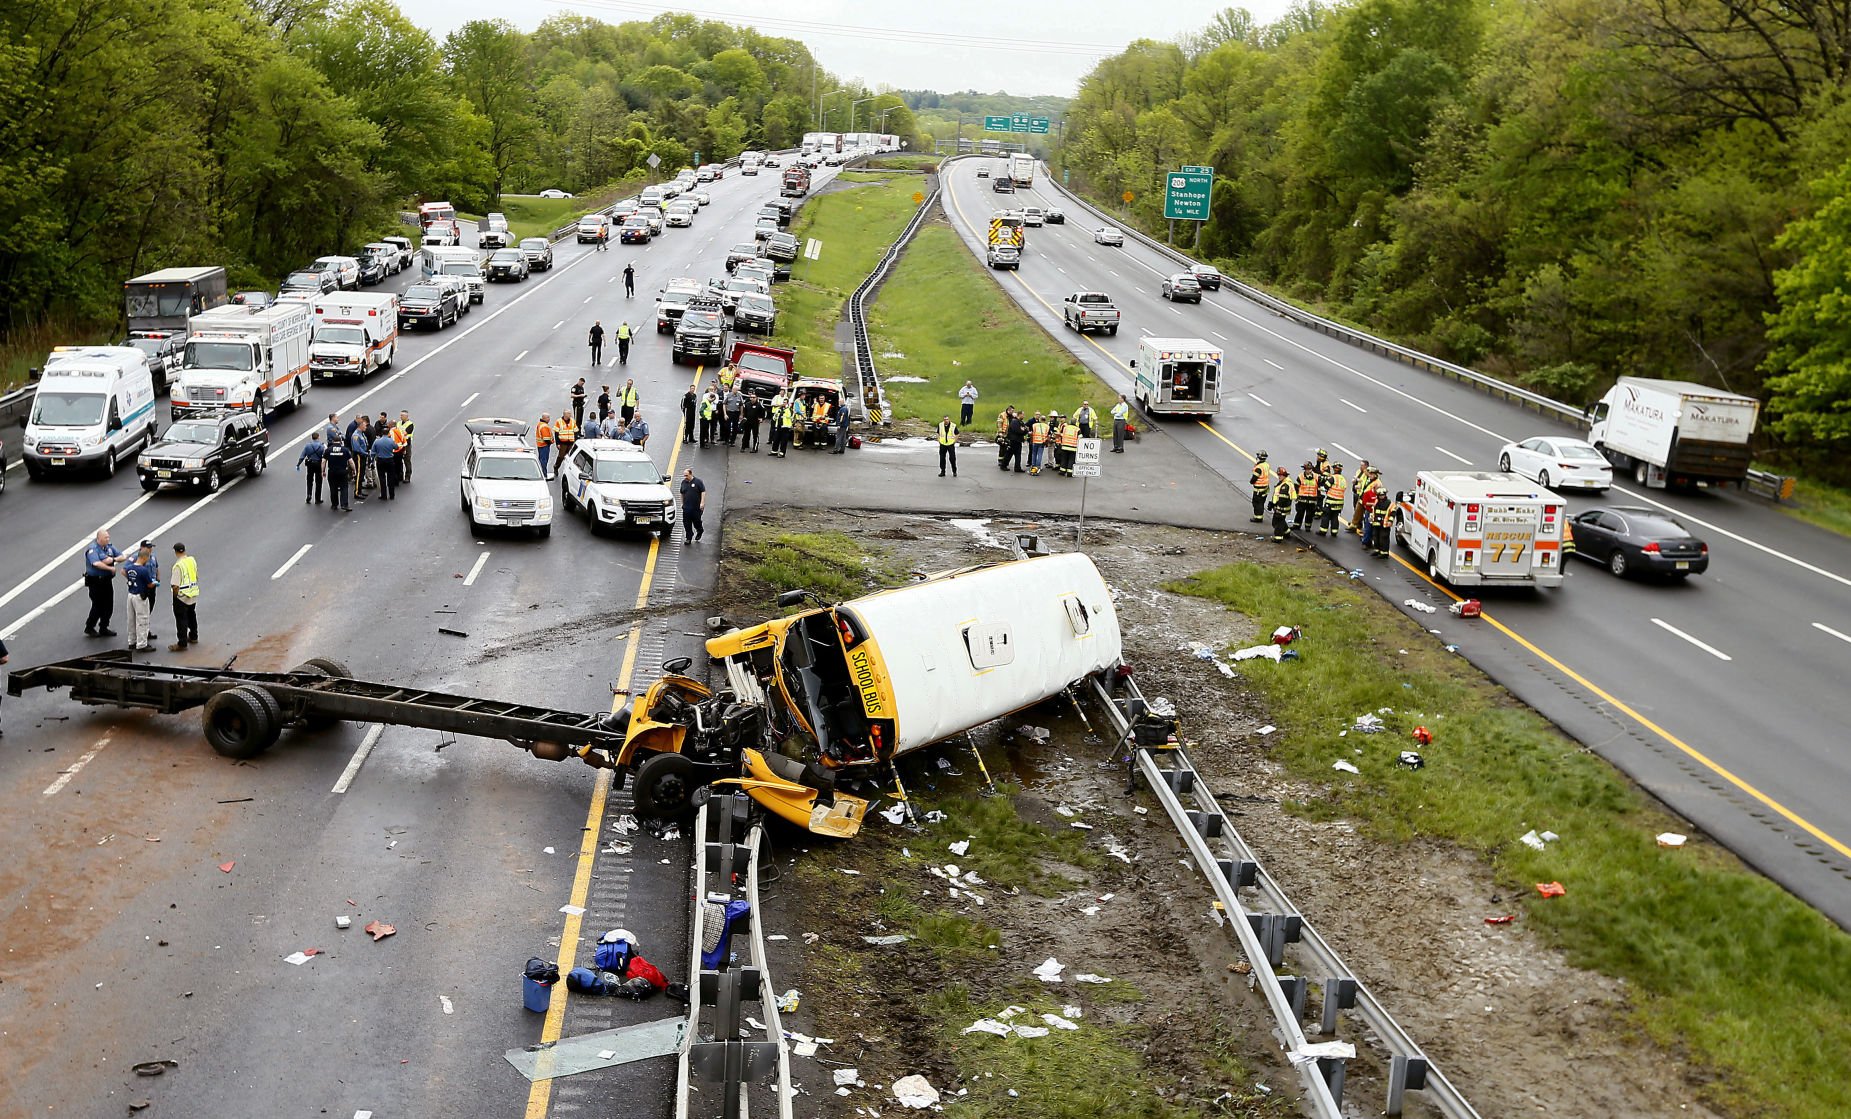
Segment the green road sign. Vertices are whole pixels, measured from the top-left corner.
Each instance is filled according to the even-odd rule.
[[[1047,134],[1050,130],[1050,119],[1045,117],[1035,117],[1025,113],[1016,113],[1009,116],[984,116],[984,131]]]
[[[1194,174],[1207,175],[1212,177],[1214,173],[1214,169],[1208,166],[1190,165],[1184,165],[1181,169],[1182,173],[1189,174]]]
[[[1167,174],[1164,213],[1165,219],[1207,221],[1209,216],[1209,207],[1213,178],[1212,169],[1205,173],[1193,168]]]
[[[1029,122],[1029,132],[1039,134],[1047,134],[1050,130],[1050,122],[1049,118],[1041,117],[1032,117]]]
[[[1011,131],[1011,122],[1008,116],[984,116],[984,131],[1006,132]]]

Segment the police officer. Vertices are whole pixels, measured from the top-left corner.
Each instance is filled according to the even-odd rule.
[[[1023,460],[1023,449],[1029,434],[1029,423],[1020,410],[1012,410],[1011,419],[1007,434],[1006,452],[1001,466],[1006,471],[1012,463],[1015,473],[1024,473]]]
[[[344,439],[337,439],[327,444],[324,453],[323,464],[329,489],[330,513],[350,511],[349,480],[354,460],[351,448]]]
[[[605,331],[601,324],[601,320],[595,320],[588,333],[588,342],[591,353],[591,365],[595,367],[601,365],[601,354]]]
[[[640,393],[633,379],[627,379],[619,395],[619,413],[622,419],[627,422],[631,419],[640,405]]]
[[[378,495],[382,501],[395,500],[399,472],[398,445],[388,429],[382,427],[378,429],[372,448],[378,480]]]
[[[625,292],[626,298],[633,298],[634,294],[635,271],[633,262],[627,262],[623,271]]]
[[[327,447],[322,441],[322,431],[312,432],[309,441],[302,447],[296,469],[301,472],[306,464],[307,470],[305,481],[305,503],[322,503],[323,481],[323,461]]]
[[[760,426],[766,414],[766,405],[757,395],[747,394],[741,417],[740,450],[750,453],[758,453],[759,449]]]
[[[939,449],[939,477],[945,477],[948,464],[953,478],[957,477],[957,465],[956,458],[957,440],[960,430],[957,424],[953,423],[949,415],[945,413],[936,429],[936,437]]]
[[[1252,492],[1252,509],[1251,522],[1262,523],[1268,500],[1272,470],[1267,464],[1268,454],[1264,449],[1257,453],[1250,476],[1250,488]]]
[[[569,389],[569,397],[575,425],[583,427],[585,407],[588,394],[588,388],[584,377],[580,377],[574,385]]]
[[[173,547],[175,557],[172,573],[172,605],[176,628],[176,641],[169,646],[170,651],[183,651],[191,644],[199,643],[196,607],[200,592],[196,559],[188,553],[184,543],[176,543]]]
[[[706,489],[704,482],[697,478],[691,467],[685,469],[679,487],[684,535],[684,542],[690,544],[702,538],[704,534],[703,518]]]
[[[120,567],[121,553],[111,545],[109,529],[99,529],[92,543],[84,551],[84,582],[90,598],[90,610],[85,625],[85,635],[93,637],[109,637],[117,635],[109,626],[113,615],[113,586]]]
[[[683,444],[692,444],[696,441],[698,396],[694,388],[690,387],[682,399],[683,427]]]

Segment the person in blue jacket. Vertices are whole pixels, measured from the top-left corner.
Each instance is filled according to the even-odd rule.
[[[395,499],[398,479],[399,462],[397,454],[397,443],[386,429],[375,429],[379,432],[374,438],[372,450],[377,472],[380,498],[387,501]]]

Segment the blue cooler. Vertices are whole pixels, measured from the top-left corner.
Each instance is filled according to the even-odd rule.
[[[546,1013],[550,1006],[551,983],[523,976],[523,1004],[526,1010],[538,1013]]]

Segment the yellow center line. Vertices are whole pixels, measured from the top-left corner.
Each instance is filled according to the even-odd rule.
[[[601,836],[600,827],[613,781],[613,770],[598,769],[583,831],[570,898],[572,908],[584,909]],[[642,628],[640,620],[629,629],[611,706],[613,714],[620,708],[634,673]],[[569,993],[562,983],[555,986],[539,1042],[550,1045],[561,1037]],[[663,538],[653,535],[633,608],[639,611],[647,607]],[[560,941],[560,956],[570,969],[582,932],[583,914],[567,913]],[[532,1082],[524,1115],[528,1119],[544,1119],[550,1105],[552,1079],[543,1079]],[[672,479],[682,446],[684,418],[676,430],[668,471]],[[696,367],[691,386],[697,388],[705,365]]]

